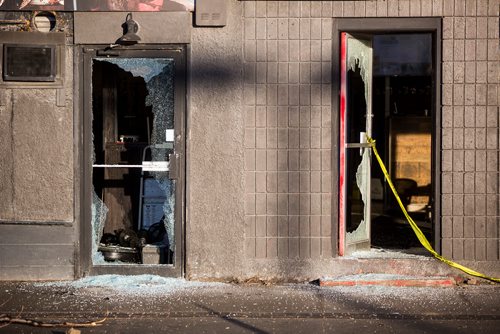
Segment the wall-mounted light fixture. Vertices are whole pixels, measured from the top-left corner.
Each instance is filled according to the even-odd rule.
[[[124,34],[118,39],[116,43],[118,44],[125,45],[130,45],[137,44],[141,39],[139,35],[137,33],[139,29],[139,26],[137,22],[133,20],[132,13],[128,13],[126,17],[126,22],[122,25],[124,28]]]

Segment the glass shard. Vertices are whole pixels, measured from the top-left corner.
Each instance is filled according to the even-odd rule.
[[[364,214],[362,219],[360,223],[356,229],[351,232],[347,232],[347,236],[348,240],[363,240],[368,237],[367,228],[367,220],[366,218],[367,212],[366,208],[368,199],[367,188],[368,190],[368,182],[370,182],[370,176],[369,172],[370,166],[370,153],[368,149],[363,149],[362,159],[360,164],[358,166],[356,173],[356,184],[359,190],[361,197],[363,205],[362,211]]]
[[[367,41],[356,39],[351,38],[349,39],[347,55],[348,54],[347,64],[348,70],[355,72],[358,67],[360,70],[361,77],[365,85],[365,100],[367,104],[371,102],[371,88],[370,90],[372,71],[372,52],[371,45]]]
[[[102,253],[98,251],[99,244],[104,231],[104,227],[106,220],[107,214],[109,210],[102,200],[99,197],[93,189],[92,194],[92,202],[91,206],[92,222],[91,220],[92,228],[92,261],[94,265],[106,263],[102,254]]]

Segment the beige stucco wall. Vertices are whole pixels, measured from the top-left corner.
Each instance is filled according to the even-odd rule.
[[[2,200],[0,206],[0,221],[25,221],[72,222],[74,218],[73,209],[73,112],[72,49],[68,47],[65,51],[65,58],[60,63],[66,67],[62,87],[38,87],[4,84],[1,88],[0,115],[2,128],[0,130],[2,134],[0,178]]]
[[[193,28],[190,56],[187,127],[187,180],[186,191],[187,195],[186,230],[186,276],[190,278],[223,278],[240,276],[243,271],[242,267],[244,239],[243,200],[244,196],[243,169],[243,140],[244,118],[242,103],[242,51],[241,42],[242,20],[242,7],[239,2],[229,1],[227,26],[223,28]]]
[[[57,56],[59,65],[58,78],[54,84],[42,84],[13,82],[0,84],[0,255],[0,280],[70,279],[74,277],[77,230],[74,224],[74,163],[73,94],[73,49],[65,43],[62,35],[63,43]],[[19,32],[17,42],[26,40],[27,32]],[[2,30],[11,30],[19,27],[4,26]],[[2,43],[8,42],[7,35],[3,35]],[[35,43],[41,36],[35,37]]]

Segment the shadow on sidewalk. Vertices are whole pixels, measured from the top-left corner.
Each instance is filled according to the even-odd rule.
[[[235,325],[248,330],[252,332],[252,333],[263,334],[268,334],[270,333],[263,330],[262,330],[251,325],[247,324],[242,321],[232,318],[231,319],[230,313],[222,313],[218,311],[212,309],[207,306],[197,303],[195,303],[195,305],[207,311],[210,315],[214,315],[222,319]]]

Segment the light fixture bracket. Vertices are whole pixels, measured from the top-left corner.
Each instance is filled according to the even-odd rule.
[[[141,39],[140,37],[137,33],[139,29],[139,24],[134,20],[133,19],[132,13],[128,13],[126,17],[126,21],[125,22],[122,26],[124,30],[124,34],[116,41],[117,44],[124,45],[130,45],[137,44]]]

